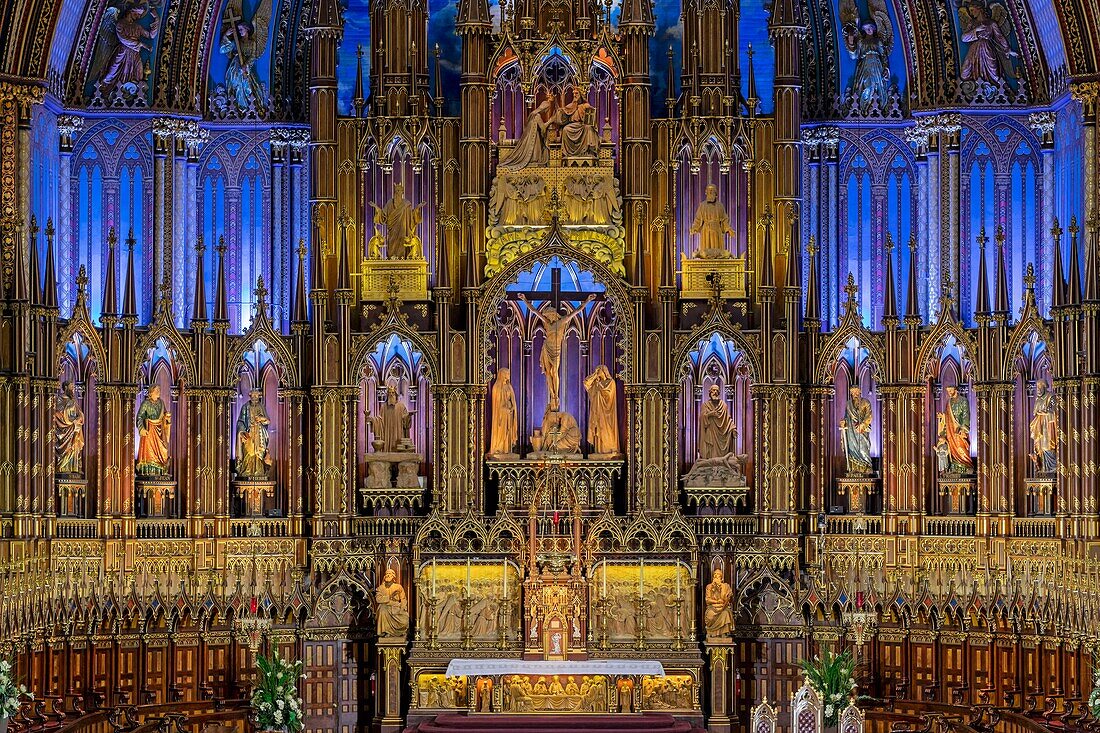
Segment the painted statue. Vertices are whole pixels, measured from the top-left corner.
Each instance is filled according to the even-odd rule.
[[[849,396],[843,420],[839,423],[843,438],[843,447],[846,460],[847,472],[849,476],[866,476],[872,474],[871,447],[871,430],[873,415],[871,402],[862,396],[861,388],[854,386],[849,389]]]
[[[386,255],[388,259],[407,259],[413,247],[413,238],[417,236],[417,227],[421,223],[423,203],[414,205],[404,198],[404,184],[394,183],[392,198],[382,208],[372,202],[371,205],[375,211],[376,221],[381,220],[386,230],[385,242],[386,246]]]
[[[1038,473],[1042,475],[1051,475],[1055,473],[1057,466],[1056,450],[1058,435],[1056,401],[1047,381],[1040,378],[1036,385],[1036,395],[1032,418],[1029,425],[1033,447],[1032,460]]]
[[[564,315],[560,314],[551,307],[544,313],[531,307],[531,314],[542,323],[544,330],[544,338],[540,358],[540,367],[546,379],[547,386],[548,402],[552,410],[558,409],[561,377],[561,354],[567,330],[571,322],[583,311],[587,304],[597,297],[591,293],[585,301]],[[528,302],[525,295],[519,294],[519,300],[524,303]]]
[[[551,124],[559,127],[563,158],[589,158],[594,159],[598,156],[600,137],[592,120],[595,114],[595,108],[575,92],[573,100],[566,105],[563,97],[559,97],[556,110]]]
[[[872,110],[885,111],[889,102],[891,86],[888,59],[893,43],[893,30],[884,0],[868,0],[869,19],[861,20],[855,0],[841,0],[840,14],[846,48],[853,59],[857,59],[856,68],[849,82],[849,90],[856,100],[860,113],[865,115]]]
[[[614,379],[606,366],[601,364],[583,381],[589,400],[588,439],[594,457],[617,457],[621,455],[619,435],[617,403],[616,399],[617,389]]]
[[[85,444],[85,416],[75,395],[75,387],[71,381],[66,380],[62,384],[53,414],[54,424],[56,466],[58,475],[81,475],[83,470],[83,451]]]
[[[959,23],[962,41],[969,44],[960,70],[960,79],[965,82],[983,82],[996,86],[1008,79],[1014,78],[1014,61],[1019,55],[1011,49],[1008,38],[1012,28],[1010,16],[1004,5],[999,2],[990,3],[986,0],[958,0]]]
[[[375,591],[377,627],[377,633],[380,638],[404,638],[407,634],[410,622],[407,598],[405,590],[397,580],[395,571],[390,567],[385,573],[382,584]]]
[[[515,393],[510,381],[510,368],[501,368],[497,371],[491,394],[492,423],[490,433],[490,443],[488,455],[492,457],[513,455],[518,437],[518,428],[517,409]]]
[[[705,190],[705,199],[699,206],[689,232],[693,234],[699,234],[699,245],[694,256],[700,259],[719,259],[731,257],[724,240],[726,234],[733,236],[734,232],[724,206],[718,199],[718,187],[711,183]]]
[[[530,166],[546,166],[549,161],[549,148],[548,144],[549,120],[543,116],[551,110],[554,104],[553,98],[548,97],[529,114],[524,124],[523,131],[515,147],[504,160],[500,161],[499,169],[520,169]]]
[[[154,384],[149,387],[145,398],[140,405],[136,420],[139,435],[136,470],[138,475],[151,477],[167,475],[170,455],[171,415],[161,397],[160,385]]]
[[[729,637],[733,626],[733,619],[731,605],[733,596],[731,586],[724,581],[722,569],[714,569],[712,576],[712,580],[705,588],[705,599],[706,607],[704,615],[704,625],[708,639]]]
[[[270,431],[270,422],[262,397],[262,391],[256,387],[250,390],[249,401],[241,408],[236,425],[237,450],[236,473],[241,479],[261,479],[266,478],[273,462],[269,453]]]
[[[700,408],[698,423],[698,459],[711,459],[723,457],[733,453],[736,434],[736,427],[727,404],[721,397],[721,387],[717,384],[712,384],[709,389],[709,398],[703,402]]]
[[[973,468],[973,461],[970,450],[970,411],[969,400],[959,393],[956,386],[948,386],[946,390],[948,398],[945,410],[937,414],[938,434],[935,449],[937,456],[940,475],[955,474],[969,474]]]
[[[376,452],[407,452],[412,449],[409,443],[409,431],[412,417],[410,412],[398,397],[396,386],[391,384],[388,389],[385,403],[380,408],[378,414],[368,418],[374,433],[374,448]]]
[[[272,9],[272,0],[260,0],[249,21],[244,18],[242,0],[230,0],[222,17],[222,29],[219,50],[228,57],[224,81],[227,95],[240,111],[253,110],[261,114],[267,111],[269,104],[266,90],[260,80],[255,69],[256,62],[265,52],[268,40],[268,30]]]
[[[96,45],[87,77],[104,96],[121,87],[130,97],[144,93],[147,74],[145,57],[152,52],[153,44],[159,30],[160,20],[147,0],[110,0],[99,23]]]

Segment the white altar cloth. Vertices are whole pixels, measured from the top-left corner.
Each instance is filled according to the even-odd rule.
[[[664,676],[664,670],[661,662],[653,660],[625,660],[554,661],[502,659],[452,659],[449,664],[446,673],[447,677],[486,675],[529,674],[534,675],[639,675]]]

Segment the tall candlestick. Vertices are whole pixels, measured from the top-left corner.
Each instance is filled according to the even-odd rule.
[[[432,596],[434,597],[436,594],[436,561],[434,557],[432,563],[432,578],[431,576],[432,584]]]
[[[503,596],[506,601],[508,597],[508,570],[507,559],[502,560],[503,586]]]
[[[471,563],[469,558],[467,558],[466,569],[466,592],[468,598],[471,594]]]
[[[602,597],[605,598],[607,597],[607,565],[606,560],[602,566]]]
[[[640,564],[640,569],[638,591],[638,597],[641,598],[644,596],[644,573],[645,563],[643,558]]]
[[[676,585],[676,596],[678,600],[681,595],[681,582],[680,567],[678,563],[675,567]]]

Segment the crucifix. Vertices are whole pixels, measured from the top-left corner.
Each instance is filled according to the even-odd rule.
[[[532,315],[544,324],[545,336],[540,357],[540,366],[546,378],[548,397],[548,410],[557,412],[560,406],[561,354],[568,326],[584,309],[591,302],[604,299],[604,293],[587,293],[579,291],[562,289],[561,268],[556,267],[550,271],[550,290],[510,291],[506,299],[522,302],[530,306]],[[551,304],[544,313],[530,304],[529,297],[534,301]],[[564,303],[582,302],[562,315],[559,311]]]

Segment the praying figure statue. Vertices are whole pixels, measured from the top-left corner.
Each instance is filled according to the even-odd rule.
[[[846,406],[844,417],[839,424],[843,439],[843,446],[846,462],[848,476],[868,476],[872,474],[871,447],[870,437],[873,414],[870,401],[862,396],[861,388],[854,386],[849,389],[849,399]]]
[[[588,303],[597,297],[591,293],[584,302],[564,315],[558,313],[552,308],[548,308],[544,314],[532,307],[531,314],[543,324],[545,334],[540,357],[540,366],[545,377],[547,385],[548,403],[552,405],[559,405],[559,397],[561,377],[561,354],[568,327],[574,318],[582,312]],[[519,294],[519,300],[524,303],[528,302],[525,295]]]
[[[136,471],[139,476],[155,477],[167,475],[170,453],[171,416],[162,399],[160,385],[154,384],[149,387],[145,398],[140,405],[136,420],[139,436]]]
[[[518,425],[516,399],[513,387],[510,382],[510,368],[499,368],[496,374],[491,396],[492,423],[490,433],[490,443],[488,455],[492,457],[513,457],[518,435]]]
[[[699,205],[689,233],[700,235],[699,246],[694,256],[699,259],[720,259],[729,258],[730,254],[725,243],[725,234],[734,235],[725,207],[718,199],[718,189],[713,183],[705,188],[705,200]]]
[[[385,242],[386,248],[387,259],[406,259],[410,257],[410,252],[414,247],[414,238],[418,239],[417,228],[421,222],[423,203],[414,205],[404,198],[404,184],[394,183],[392,199],[382,207],[372,202],[371,205],[375,211],[376,221],[381,220],[386,230]]]
[[[704,617],[704,624],[707,639],[729,638],[732,629],[733,621],[731,605],[732,601],[732,587],[724,581],[722,569],[714,569],[712,576],[712,581],[706,586],[705,593],[706,607]]]
[[[700,409],[698,429],[698,459],[710,459],[726,456],[734,452],[734,441],[736,437],[736,426],[730,414],[728,405],[721,397],[721,387],[717,384],[711,384],[709,391],[709,399],[704,401]]]
[[[401,584],[397,582],[395,571],[390,567],[385,572],[382,584],[375,591],[377,630],[379,638],[404,638],[407,634],[410,623],[408,604],[406,593]]]
[[[588,441],[591,446],[593,458],[614,458],[621,456],[618,422],[618,414],[616,401],[617,389],[614,379],[606,366],[601,364],[583,382],[589,398]]]
[[[968,399],[959,393],[956,386],[947,386],[946,391],[948,398],[946,408],[943,412],[937,413],[937,441],[934,449],[937,456],[940,475],[963,475],[971,473],[974,465],[970,450],[970,408]]]
[[[270,434],[269,430],[270,420],[266,412],[266,408],[262,400],[262,390],[253,387],[249,394],[249,401],[242,407],[236,423],[237,449],[236,472],[238,477],[244,479],[265,479],[273,462],[269,453]]]
[[[553,403],[546,413],[541,428],[537,429],[531,438],[532,444],[537,452],[571,455],[580,454],[581,436],[580,430],[575,418],[570,414],[559,411],[557,403]]]
[[[522,133],[515,147],[506,158],[500,161],[499,166],[501,170],[509,169],[516,170],[531,166],[546,166],[549,162],[549,151],[548,142],[549,122],[544,116],[554,105],[553,97],[548,97],[527,116]]]
[[[84,428],[85,416],[75,395],[75,387],[71,381],[67,380],[62,383],[54,412],[55,454],[58,475],[81,475],[83,468],[83,451],[85,444],[85,433]]]
[[[368,418],[374,433],[373,446],[376,452],[411,452],[412,448],[409,437],[412,415],[398,397],[396,385],[391,383],[387,391],[386,401],[381,407],[378,414]]]
[[[1054,395],[1045,379],[1039,379],[1036,384],[1036,397],[1029,427],[1033,446],[1032,460],[1038,475],[1052,475],[1056,472],[1057,464],[1056,449],[1058,434],[1056,403]]]

